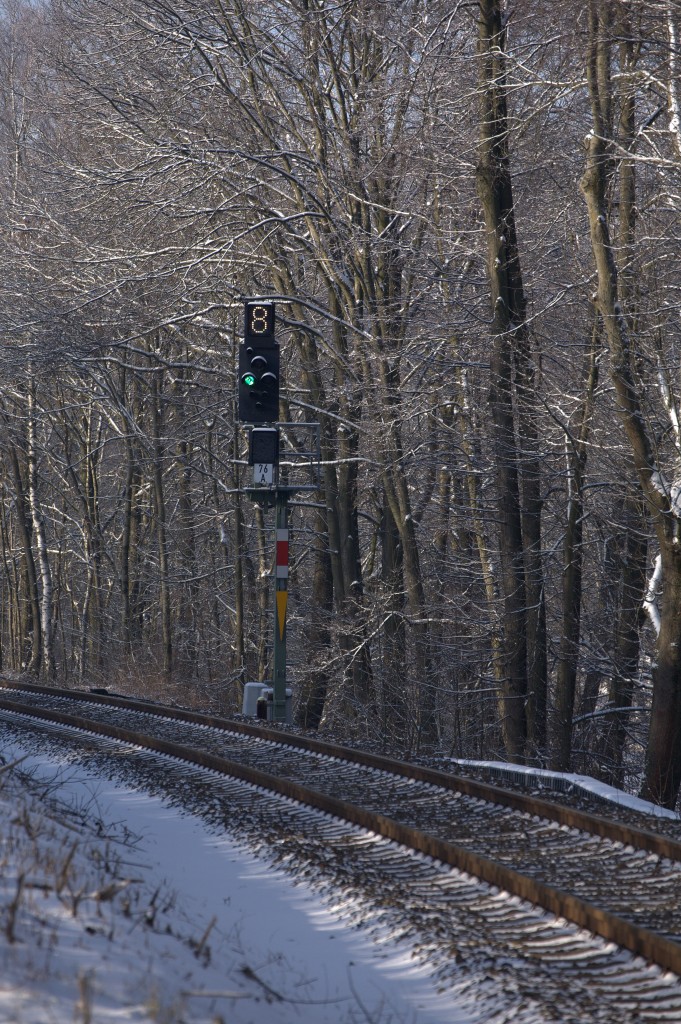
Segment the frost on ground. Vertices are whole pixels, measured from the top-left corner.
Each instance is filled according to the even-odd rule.
[[[3,742],[0,787],[0,1021],[10,1024],[103,1024],[145,1022],[164,1024],[423,1024],[467,1024],[474,1019],[443,994],[410,962],[409,947],[381,948],[326,909],[307,887],[297,885],[232,841],[209,832],[202,823],[171,808],[160,799],[88,775],[83,767],[60,765],[53,755],[28,754],[8,736]]]

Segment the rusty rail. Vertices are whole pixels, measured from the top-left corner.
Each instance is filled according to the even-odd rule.
[[[107,724],[0,698],[0,709],[96,734],[137,746],[233,777],[289,798],[390,839],[529,901],[681,976],[681,945],[646,929],[635,926],[615,915],[500,864],[376,813],[292,782],[202,751]],[[461,782],[473,796],[490,791],[497,803],[500,795],[516,797],[499,789],[408,765],[401,765],[411,776],[441,784],[441,779],[449,780],[448,788],[461,788],[456,783]],[[229,723],[230,728],[282,742],[297,741],[290,744],[330,753],[347,748],[327,746],[316,741],[287,736],[283,741],[281,734],[240,723]],[[117,703],[116,698],[31,686],[32,691],[86,699],[101,697],[103,703]],[[163,708],[160,713],[173,712],[169,717],[189,719],[207,724],[225,721]],[[392,764],[388,759],[348,750],[364,763],[383,768]],[[125,700],[126,706],[136,706],[146,711],[157,710],[155,705]],[[522,810],[526,801],[555,809],[553,804],[522,797]],[[661,838],[648,833],[640,833],[655,840]],[[18,684],[15,689],[29,689]],[[505,800],[507,807],[516,805]]]

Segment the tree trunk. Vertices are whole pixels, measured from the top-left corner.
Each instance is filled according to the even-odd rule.
[[[521,498],[521,526],[523,539],[527,611],[527,759],[529,763],[544,763],[547,743],[547,634],[541,522],[543,504],[541,462],[539,455],[539,433],[536,410],[536,394],[537,382],[533,356],[530,352],[530,340],[528,331],[522,331],[516,353],[518,446],[523,455],[519,462],[519,483]]]
[[[157,547],[158,567],[159,605],[161,631],[161,662],[163,674],[167,679],[171,676],[173,668],[173,653],[171,607],[166,512],[163,477],[163,447],[161,437],[161,431],[163,419],[162,400],[156,374],[153,379],[151,416],[153,445],[152,479]]]
[[[25,593],[25,601],[20,601],[21,634],[19,640],[20,665],[31,674],[37,675],[40,671],[42,659],[42,638],[39,587],[32,543],[31,509],[22,476],[18,453],[14,444],[9,442],[8,449],[17,505],[16,521],[23,553],[22,588]]]
[[[501,697],[502,732],[508,757],[519,762],[525,759],[528,736],[527,704],[528,696],[528,632],[527,589],[514,405],[514,350],[519,343],[526,344],[525,302],[517,241],[508,149],[508,119],[506,97],[505,25],[501,0],[479,0],[479,47],[482,108],[480,122],[480,158],[475,177],[485,220],[492,313],[491,333],[490,406],[493,424],[493,454],[496,469],[503,618],[503,644],[504,678]],[[541,571],[535,557],[531,572],[534,598],[542,590]],[[535,556],[539,536],[536,522],[530,532]],[[533,636],[538,642],[542,625],[539,608]],[[542,701],[540,693],[534,693],[536,713]],[[528,482],[536,503],[536,480]],[[535,736],[539,734],[535,715]],[[531,657],[540,658],[534,650]]]
[[[630,716],[627,709],[632,705],[635,681],[638,673],[640,650],[640,634],[644,614],[642,608],[646,585],[648,543],[646,515],[640,493],[627,495],[623,503],[623,529],[617,545],[618,577],[619,584],[613,645],[613,673],[609,681],[608,703],[613,710],[606,720],[607,728],[603,742],[603,763],[606,769],[605,777],[610,784],[621,787],[623,780],[623,756]]]
[[[198,671],[197,614],[197,602],[198,592],[194,513],[191,488],[191,448],[186,440],[181,437],[177,444],[178,496],[178,523],[179,529],[178,552],[183,571],[183,578],[179,596],[177,618],[180,633],[179,642],[181,654],[178,660],[183,676],[183,682],[188,683]],[[182,401],[178,395],[177,402]]]
[[[588,440],[594,396],[598,377],[598,324],[596,321],[586,359],[585,390],[583,402],[567,428],[567,464],[568,508],[563,545],[562,628],[556,678],[556,692],[551,767],[558,771],[569,771],[572,746],[572,733],[580,641],[583,554],[582,543],[584,506],[583,490]]]
[[[675,807],[681,781],[681,553],[676,546],[665,549],[661,549],[664,578],[660,630],[657,640],[657,663],[653,670],[653,697],[646,755],[645,774],[640,796],[671,809]]]
[[[27,440],[28,472],[28,495],[34,534],[36,541],[40,574],[40,618],[42,642],[42,671],[49,681],[56,677],[56,666],[54,650],[54,636],[52,612],[52,576],[48,548],[45,521],[39,496],[37,433],[37,413],[35,397],[35,382],[30,381],[27,398],[28,411]]]
[[[135,644],[140,640],[142,630],[141,611],[139,604],[139,586],[137,560],[139,525],[138,495],[141,481],[139,467],[136,460],[131,439],[126,436],[126,476],[124,488],[123,524],[120,553],[120,570],[122,605],[122,630],[126,654],[132,656]]]
[[[383,600],[379,613],[383,618],[383,655],[381,659],[381,701],[383,726],[382,731],[385,738],[391,741],[406,741],[409,728],[409,705],[404,667],[406,663],[406,631],[404,602],[404,562],[402,545],[398,528],[384,489],[380,525],[381,557],[381,580]]]

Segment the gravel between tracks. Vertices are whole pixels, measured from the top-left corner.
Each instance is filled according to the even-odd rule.
[[[669,937],[681,936],[681,864],[560,826],[554,822],[378,770],[286,746],[284,734],[281,743],[224,731],[210,726],[182,722],[127,707],[116,707],[78,700],[76,713],[89,719],[149,733],[166,740],[196,747],[359,805],[488,858],[620,916],[631,923]],[[65,710],[70,703],[65,697],[25,694],[22,690],[20,701]]]
[[[227,830],[264,857],[314,887],[325,904],[350,917],[358,927],[410,941],[416,958],[427,963],[440,984],[456,990],[475,1012],[474,1020],[522,1023],[541,1020],[573,1024],[620,1021],[678,1021],[681,1017],[681,988],[678,979],[649,966],[597,938],[476,881],[370,834],[285,800],[185,764],[80,735],[67,739],[39,725],[34,747],[50,746],[63,756],[88,765],[93,772],[145,788],[211,823],[216,830]]]

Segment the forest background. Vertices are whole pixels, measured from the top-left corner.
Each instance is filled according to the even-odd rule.
[[[106,685],[239,710],[245,681],[268,678],[272,627],[272,515],[248,499],[247,437],[235,415],[244,298],[275,300],[282,362],[281,421],[300,425],[286,436],[298,472],[319,423],[319,491],[292,506],[288,651],[297,722],[410,753],[436,746],[458,757],[495,757],[588,772],[674,807],[681,780],[681,425],[679,411],[681,320],[681,4],[676,0],[592,0],[551,5],[527,0],[4,0],[0,12],[0,638],[2,670],[75,685]]]

